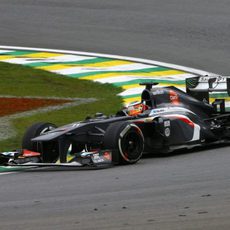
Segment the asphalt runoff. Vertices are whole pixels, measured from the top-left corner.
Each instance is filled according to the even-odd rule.
[[[221,147],[178,154],[168,157],[146,157],[136,165],[115,167],[110,169],[93,171],[64,171],[22,173],[0,176],[0,212],[1,230],[18,229],[125,229],[212,229],[230,229],[230,166],[230,147]],[[87,0],[83,1],[59,0],[10,0],[0,0],[0,39],[1,45],[11,45],[75,50],[123,55],[157,60],[201,69],[222,74],[229,74],[230,45],[229,43],[230,31],[229,17],[230,7],[229,1],[195,0],[156,1],[152,0],[135,1],[131,0]]]

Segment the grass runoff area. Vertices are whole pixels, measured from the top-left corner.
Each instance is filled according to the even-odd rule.
[[[17,135],[9,139],[0,142],[0,151],[9,151],[21,147],[21,140],[26,128],[36,122],[44,121],[53,123],[59,126],[76,121],[82,120],[89,115],[93,115],[97,112],[101,112],[107,115],[116,113],[122,106],[122,100],[119,96],[115,96],[122,90],[109,84],[102,84],[84,80],[80,80],[40,70],[32,69],[32,68],[19,65],[0,62],[0,95],[19,96],[24,96],[55,97],[60,97],[67,98],[65,97],[78,98],[96,98],[97,101],[90,103],[64,109],[52,111],[45,113],[39,113],[30,117],[20,118],[11,120],[11,125],[16,130]]]

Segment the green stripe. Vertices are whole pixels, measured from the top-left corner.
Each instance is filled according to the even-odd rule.
[[[53,65],[67,65],[71,67],[71,65],[75,66],[78,65],[89,64],[93,64],[98,63],[111,61],[113,59],[103,58],[92,58],[94,59],[90,59],[78,61],[62,62],[40,62],[24,64],[25,66],[36,67],[55,66]]]
[[[69,74],[68,76],[76,78],[82,78],[93,75],[108,74],[117,73],[122,74],[126,74],[126,75],[130,74],[130,75],[134,73],[150,73],[152,72],[163,71],[161,72],[166,71],[170,69],[163,67],[156,67],[154,68],[150,68],[135,70],[131,70],[123,71],[125,70],[117,71],[96,71],[83,73],[77,74]]]
[[[138,94],[135,94],[122,96],[122,98],[126,99],[135,97],[139,97],[141,94],[142,93]]]
[[[36,62],[32,63],[23,64],[24,66],[33,67],[41,67],[44,66],[42,67],[46,66],[50,66],[51,64],[47,62]]]
[[[90,59],[78,61],[68,62],[64,62],[63,64],[73,65],[75,64],[79,65],[84,64],[93,64],[105,62],[114,61],[114,59],[104,58],[92,58],[94,59]]]
[[[174,84],[183,85],[185,84],[185,81],[184,80],[176,81],[165,80],[155,79],[151,79],[145,78],[147,79],[138,79],[122,82],[113,83],[113,85],[117,86],[118,87],[129,85],[143,83],[147,82],[160,83]]]
[[[5,55],[19,56],[24,55],[31,54],[40,53],[36,51],[12,51],[14,52],[9,52],[2,54]]]
[[[225,97],[229,97],[228,93],[214,93],[210,94],[210,97],[212,98],[216,98],[223,97],[221,98]]]

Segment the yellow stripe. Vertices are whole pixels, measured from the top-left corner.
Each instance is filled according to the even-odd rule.
[[[0,55],[0,60],[4,60],[16,58],[48,58],[52,57],[63,56],[63,54],[52,53],[40,52],[39,53],[35,53],[22,55],[18,56],[8,55]]]
[[[137,96],[139,97],[125,98],[123,100],[124,104],[127,105],[131,103],[132,102],[137,101],[141,101],[141,96]]]
[[[95,75],[91,75],[84,77],[80,78],[82,79],[87,80],[93,80],[105,78],[114,77],[122,76],[125,74],[121,74],[117,72],[113,72],[115,73],[108,73]]]
[[[106,67],[118,66],[121,65],[132,64],[132,62],[116,60],[112,61],[104,62],[97,63],[85,64],[64,64],[66,63],[60,64],[51,65],[49,66],[37,67],[37,69],[48,70],[46,71],[59,70],[66,69],[76,67],[84,67],[88,68],[92,67],[96,68],[95,67],[101,68]]]
[[[57,65],[44,66],[36,67],[36,69],[40,69],[48,71],[59,70],[70,68],[74,67],[72,65],[71,67],[63,64],[64,65],[60,64],[55,64]]]
[[[15,58],[15,56],[5,55],[0,55],[0,60],[4,60],[11,59]]]
[[[214,102],[216,100],[214,99],[219,99],[221,97],[217,98],[210,98],[210,103]],[[230,98],[228,97],[226,98],[222,98],[220,99],[225,99],[225,101],[229,102],[230,100]]]
[[[131,85],[127,85],[121,86],[121,88],[127,90],[128,89],[140,87],[140,85],[138,84],[129,84]],[[183,85],[175,84],[171,83],[173,82],[170,82],[166,83],[159,83],[158,87],[159,86],[169,86],[170,85],[171,86],[180,87]]]
[[[121,73],[117,72],[113,73],[100,74],[96,75],[91,75],[84,77],[82,77],[82,79],[89,80],[95,80],[110,77],[115,76],[119,77],[120,76],[126,76],[124,75],[133,76],[137,76],[152,77],[167,76],[172,75],[183,74],[186,72],[175,70],[169,70],[165,71],[159,71],[147,73],[143,72],[136,73],[129,71],[131,72]]]
[[[114,66],[125,65],[134,64],[133,62],[127,61],[117,60],[113,60],[111,61],[99,62],[97,63],[85,64],[82,66],[93,67],[109,67]]]
[[[48,58],[52,57],[63,56],[63,54],[54,53],[44,52],[38,52],[40,53],[35,53],[22,55],[19,57],[30,58]]]
[[[165,71],[159,71],[146,73],[144,72],[131,74],[134,75],[139,75],[149,77],[153,77],[164,76],[173,75],[184,74],[185,72],[177,70],[169,70]]]
[[[69,162],[72,160],[73,160],[74,156],[72,156],[68,154],[67,157],[66,161]],[[56,164],[61,163],[60,161],[60,157],[55,163],[58,163]]]

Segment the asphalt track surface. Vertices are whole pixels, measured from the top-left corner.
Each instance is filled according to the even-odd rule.
[[[64,171],[19,173],[0,176],[0,230],[23,229],[169,229],[230,229],[230,160],[229,147],[222,147],[164,157],[151,157],[145,158],[135,165],[115,167],[110,169],[93,171]],[[152,59],[201,69],[217,73],[226,74],[230,73],[229,61],[230,57],[230,2],[226,0],[219,1],[215,0],[168,0],[163,1],[145,0],[141,1],[129,0],[86,0],[82,1],[46,0],[0,0],[0,45],[10,45],[77,50],[121,55]]]

